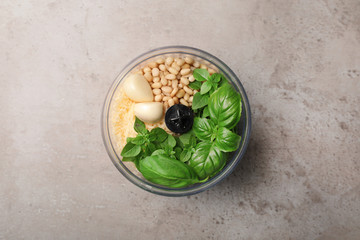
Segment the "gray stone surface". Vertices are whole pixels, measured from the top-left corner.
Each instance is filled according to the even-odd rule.
[[[2,0],[0,4],[0,193],[0,239],[259,239],[360,239],[360,0],[248,1],[144,1],[92,0],[74,1],[32,0],[28,1]],[[138,188],[126,180],[115,168],[105,152],[100,133],[100,116],[102,104],[108,89],[116,75],[127,62],[143,52],[157,47],[174,44],[187,45],[203,49],[217,56],[229,65],[242,80],[251,102],[253,117],[253,131],[248,151],[240,165],[230,177],[212,189],[192,197],[170,198],[153,195]]]

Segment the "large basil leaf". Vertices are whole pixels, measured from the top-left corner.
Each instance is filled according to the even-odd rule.
[[[189,161],[189,166],[192,167],[201,180],[207,177],[211,177],[224,167],[226,163],[226,155],[211,142],[200,142],[196,148],[194,153],[192,157]]]
[[[123,149],[121,153],[121,156],[126,157],[133,157],[137,156],[140,152],[141,150],[141,146],[133,144],[134,143],[128,142]]]
[[[203,107],[207,105],[209,100],[209,98],[208,94],[203,95],[202,96],[200,92],[198,92],[194,95],[193,100],[192,109],[195,110]]]
[[[206,118],[202,118],[196,117],[194,120],[193,126],[193,130],[196,136],[197,137],[202,140],[209,141],[210,141],[211,137],[213,134],[215,129],[215,125],[211,120]]]
[[[183,187],[199,182],[195,172],[187,165],[175,159],[169,157],[165,155],[152,155],[154,156],[149,156],[140,161],[140,171],[145,178],[151,182],[165,186],[170,187],[176,188]]]
[[[236,150],[240,144],[241,138],[240,136],[232,132],[226,128],[224,127],[220,127],[217,132],[215,144],[221,151],[228,152],[232,152]]]
[[[210,117],[215,123],[221,127],[225,127],[231,129],[236,126],[240,119],[241,115],[241,97],[230,84],[225,84],[225,85],[216,90],[210,97],[208,107],[209,105],[209,113]]]

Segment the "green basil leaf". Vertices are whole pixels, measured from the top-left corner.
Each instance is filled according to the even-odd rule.
[[[168,133],[163,129],[158,127],[153,129],[150,132],[149,137],[150,141],[159,143],[164,141],[168,136]]]
[[[136,145],[141,145],[145,144],[146,140],[146,138],[141,135],[137,135],[134,139],[133,137],[130,142]]]
[[[180,160],[181,162],[185,162],[189,161],[192,155],[192,151],[188,149],[185,149],[181,152],[180,156]]]
[[[195,90],[200,90],[202,83],[198,81],[193,81],[195,82],[190,82],[189,85],[189,87]]]
[[[207,105],[209,100],[209,96],[207,94],[205,95],[201,95],[200,92],[198,92],[194,95],[193,100],[192,109],[194,110],[199,109]]]
[[[212,87],[212,86],[211,82],[207,81],[203,83],[201,87],[200,93],[202,94],[200,95],[203,95],[210,91],[210,90]]]
[[[135,162],[137,158],[135,157],[124,157],[123,156],[122,161],[127,162]]]
[[[210,119],[204,118],[200,118],[196,117],[195,119],[194,117],[193,130],[197,138],[202,139],[200,140],[210,141],[211,137],[215,130],[215,125]]]
[[[141,147],[138,145],[136,145],[130,142],[128,142],[123,149],[121,153],[121,156],[126,157],[133,157],[137,156],[140,152],[141,151]]]
[[[206,81],[209,77],[210,76],[209,72],[205,69],[194,69],[193,74],[193,75],[195,79],[196,80],[201,82]]]
[[[226,154],[216,147],[213,143],[209,142],[200,142],[197,146],[194,153],[189,161],[189,166],[196,172],[200,179],[204,179],[204,178],[213,176],[225,166],[226,162]]]
[[[207,105],[203,110],[202,117],[203,118],[205,118],[209,116],[209,109]]]
[[[168,141],[164,141],[168,144],[167,145],[171,147],[172,150],[176,145],[176,141],[174,137],[175,136],[173,136],[169,134],[167,140]]]
[[[216,83],[220,82],[221,79],[225,77],[223,75],[218,73],[215,73],[211,75],[209,79],[209,81]]]
[[[149,156],[140,161],[140,171],[144,177],[146,179],[154,183],[169,187],[176,188],[184,187],[199,182],[195,172],[186,164],[165,155],[156,155],[152,156]]]
[[[176,148],[175,146],[174,152],[176,153],[174,154],[177,159],[180,159],[180,156],[183,150],[182,148],[177,146]]]
[[[190,130],[190,131],[186,133],[179,136],[180,141],[181,141],[184,146],[189,144],[191,137],[194,135],[193,130]]]
[[[158,149],[156,150],[151,154],[152,156],[157,155],[161,155],[165,154],[165,151],[162,149]]]
[[[209,99],[209,111],[210,117],[215,123],[221,127],[225,127],[231,129],[236,126],[240,119],[241,115],[241,98],[240,94],[236,92],[234,88],[228,84],[221,87],[214,92]]]
[[[235,151],[238,147],[240,143],[241,139],[241,137],[235,133],[231,132],[231,131],[224,127],[220,127],[217,132],[217,134],[215,144],[221,151],[227,152],[231,152]]]
[[[145,126],[145,125],[141,120],[136,117],[134,125],[134,129],[137,133],[142,134],[147,134],[148,132],[148,131]]]

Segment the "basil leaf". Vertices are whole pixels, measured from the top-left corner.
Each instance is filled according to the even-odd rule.
[[[211,82],[207,81],[205,82],[201,85],[201,92],[200,90],[201,95],[203,95],[210,91],[210,90],[212,87],[212,86]]]
[[[188,149],[185,149],[181,152],[180,157],[181,158],[179,158],[181,162],[185,162],[189,161],[192,155],[192,151]]]
[[[174,137],[175,136],[169,135],[168,136],[168,137],[166,141],[164,141],[168,144],[167,145],[171,147],[172,150],[176,145],[176,141]]]
[[[156,150],[151,154],[152,156],[156,155],[160,155],[165,154],[165,151],[162,149],[158,149]]]
[[[152,156],[149,156],[140,161],[140,171],[145,178],[151,182],[165,186],[170,187],[176,188],[183,187],[199,182],[195,172],[186,164],[165,155],[156,155]]]
[[[210,76],[209,72],[205,69],[194,69],[193,74],[193,75],[195,79],[196,80],[201,82],[206,81],[209,77]]]
[[[121,153],[121,156],[126,157],[133,157],[137,156],[140,152],[141,151],[141,147],[138,145],[136,145],[130,142],[128,142],[123,149]]]
[[[146,138],[141,135],[137,135],[134,139],[133,137],[130,141],[127,142],[130,142],[136,145],[141,145],[145,144],[146,140]]]
[[[216,138],[215,144],[221,151],[228,152],[232,152],[236,150],[240,144],[241,138],[240,136],[232,132],[226,128],[224,127],[220,127],[218,130]]]
[[[189,85],[189,87],[195,90],[200,90],[202,83],[198,81],[193,81],[195,82],[190,82]]]
[[[218,73],[215,73],[211,75],[209,79],[209,81],[216,83],[220,82],[221,79],[225,77],[223,75]]]
[[[186,133],[181,135],[180,137],[179,135],[179,138],[183,145],[188,145],[192,136],[193,136],[193,130],[190,130],[190,131]]]
[[[176,148],[175,146],[174,152],[176,153],[174,154],[177,159],[180,159],[180,156],[183,150],[182,148],[177,146]]]
[[[241,96],[235,90],[231,85],[228,84],[221,87],[214,92],[209,99],[209,111],[210,117],[215,123],[221,127],[226,127],[231,129],[236,126],[240,119],[241,115]]]
[[[153,129],[150,132],[149,136],[149,140],[153,142],[154,141],[159,143],[164,141],[168,136],[168,133],[163,129],[158,127]]]
[[[205,118],[209,116],[209,109],[207,105],[203,110],[202,117],[203,118]]]
[[[123,156],[122,161],[127,162],[135,162],[137,158],[133,157],[124,157]]]
[[[207,177],[211,177],[214,175],[224,167],[226,163],[226,156],[224,152],[220,151],[213,143],[209,142],[200,142],[196,148],[194,153],[189,161],[189,166],[196,172],[200,179],[203,179]]]
[[[207,105],[209,100],[209,96],[207,95],[201,95],[200,92],[197,92],[194,96],[193,98],[193,102],[192,109],[195,110],[203,107]]]
[[[145,125],[141,120],[136,117],[134,125],[134,129],[137,133],[142,134],[147,134],[148,130],[146,129]]]
[[[215,128],[215,124],[209,119],[205,118],[200,118],[196,117],[195,119],[194,117],[193,130],[197,138],[202,139],[200,140],[210,141],[211,137],[211,136],[214,132]]]

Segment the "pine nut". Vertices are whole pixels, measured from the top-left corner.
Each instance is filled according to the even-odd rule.
[[[161,78],[161,84],[165,86],[169,83],[168,82],[166,78],[164,77],[165,78]]]
[[[171,80],[177,79],[175,78],[177,77],[173,74],[169,74],[165,75],[165,78]]]
[[[172,80],[168,80],[168,84],[166,85],[171,86],[172,86]]]
[[[168,100],[169,105],[170,107],[174,105],[175,103],[173,99],[172,98]]]
[[[193,92],[189,87],[185,86],[183,88],[187,94],[188,93],[189,95],[193,95]]]
[[[166,102],[165,100],[164,105],[165,111],[169,106],[167,100]]]
[[[166,61],[162,58],[158,58],[156,61],[156,63],[161,64],[162,64]]]
[[[176,61],[177,65],[182,66],[185,62],[185,60],[181,58],[177,58]]]
[[[190,83],[191,82],[194,82],[195,80],[193,75],[192,74],[189,78]]]
[[[173,80],[172,83],[172,88],[176,88],[178,84],[178,80]]]
[[[179,74],[178,73],[178,70],[174,69],[173,67],[169,67],[168,70],[169,72],[175,75]]]
[[[172,88],[168,86],[165,86],[161,87],[161,90],[165,93],[171,93],[172,92]]]
[[[171,93],[170,96],[173,97],[175,96],[178,91],[178,88],[174,88]]]
[[[209,68],[208,71],[211,76],[213,74],[217,72],[213,69],[211,68]]]
[[[155,77],[159,76],[159,69],[155,67],[155,68],[152,69],[152,75]]]
[[[180,71],[181,75],[186,75],[190,73],[190,69],[183,69]]]
[[[151,80],[152,82],[153,76],[152,77],[151,72],[146,72],[144,75],[144,76],[146,79],[146,80],[150,82]]]
[[[181,78],[182,77],[180,73],[178,73],[176,77],[179,81]]]
[[[153,82],[160,82],[160,77],[154,77],[153,80]]]
[[[192,58],[187,56],[186,58],[185,56],[185,62],[188,64],[192,64],[194,61]]]
[[[200,67],[200,63],[196,61],[193,63],[193,65],[195,68],[199,68]]]
[[[179,101],[178,97],[174,96],[176,97],[173,97],[173,99],[176,105],[177,104],[179,103]]]
[[[161,88],[162,84],[159,82],[155,82],[157,83],[153,83],[151,86],[152,88],[157,89]]]
[[[198,91],[199,90],[194,90],[193,93],[194,96]]]
[[[171,65],[172,64],[174,60],[173,57],[170,57],[166,58],[165,62],[167,65]]]
[[[165,102],[169,100],[171,97],[167,96],[166,96],[164,97],[163,98],[164,103]]]
[[[162,95],[156,95],[155,97],[155,101],[158,102],[160,102],[162,99]]]
[[[183,70],[184,69],[190,69],[191,66],[190,65],[186,63],[187,64],[185,64],[181,66]]]
[[[188,93],[186,93],[183,98],[184,99],[187,101],[189,100],[190,96]]]
[[[181,83],[179,83],[178,86],[178,88],[182,89],[183,88],[183,84]]]
[[[180,89],[176,95],[176,97],[181,98],[185,95],[185,91],[182,89]]]
[[[181,83],[185,85],[188,85],[189,83],[189,82],[188,78],[184,77],[181,78]]]
[[[192,96],[189,98],[189,102],[192,103],[193,101],[193,96]]]
[[[180,67],[176,62],[173,62],[171,66],[173,68],[177,70],[178,71],[180,71],[181,68]]]
[[[180,99],[180,103],[186,106],[189,106],[188,102],[186,100],[182,99]]]
[[[158,66],[160,67],[158,68],[162,71],[165,71],[166,69],[165,65],[164,64],[162,64]]]
[[[205,64],[201,64],[200,67],[202,69],[207,69],[207,66]]]
[[[155,62],[151,62],[147,65],[151,68],[156,68],[157,67],[157,63]]]
[[[157,95],[161,94],[161,90],[159,89],[153,89],[153,93],[156,95]]]
[[[151,69],[148,67],[144,67],[143,69],[144,73],[149,72],[151,72]]]

